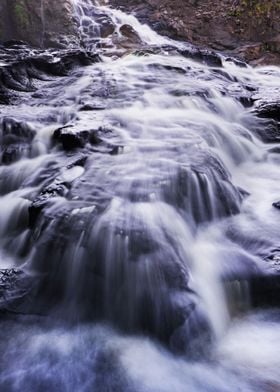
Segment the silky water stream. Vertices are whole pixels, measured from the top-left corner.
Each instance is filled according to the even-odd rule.
[[[279,248],[279,212],[271,205],[280,199],[278,143],[262,143],[260,135],[267,132],[267,122],[257,117],[254,105],[243,105],[251,94],[276,97],[280,88],[280,70],[276,67],[250,68],[218,55],[216,64],[209,64],[206,53],[197,63],[192,59],[195,48],[160,36],[131,16],[84,0],[75,0],[74,6],[82,38],[87,49],[99,52],[102,61],[85,67],[78,67],[63,78],[55,77],[37,82],[37,92],[22,93],[16,105],[1,106],[1,138],[17,129],[24,140],[16,159],[7,163],[3,150],[0,171],[0,263],[1,271],[18,271],[17,288],[1,286],[1,303],[8,303],[7,311],[1,315],[0,342],[1,363],[0,391],[26,391],[214,392],[257,391],[274,392],[280,390],[280,308],[261,307],[256,299],[259,287],[252,288],[252,283],[278,274],[278,264],[267,257]],[[100,32],[108,22],[113,28],[109,35]],[[26,135],[32,135],[27,146]]]

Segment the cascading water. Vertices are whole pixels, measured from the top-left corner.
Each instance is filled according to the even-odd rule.
[[[44,47],[45,35],[46,31],[45,18],[45,9],[44,0],[41,0],[40,14],[42,26],[41,44],[41,45],[39,46]]]
[[[278,341],[280,336],[279,311],[252,312],[251,281],[270,274],[274,266],[262,258],[279,247],[278,216],[272,205],[280,195],[277,143],[265,145],[257,135],[265,131],[264,120],[258,119],[252,107],[244,105],[254,91],[276,94],[280,76],[278,67],[255,69],[239,66],[222,56],[198,52],[189,45],[158,36],[147,26],[142,26],[134,17],[87,0],[75,0],[73,4],[84,48],[100,52],[101,61],[83,68],[78,67],[63,79],[56,77],[38,82],[39,92],[25,92],[15,106],[4,106],[0,122],[2,150],[0,173],[0,238],[1,272],[6,283],[0,287],[1,304],[9,315],[2,321],[0,349],[3,357],[0,384],[2,391],[148,391],[277,391],[280,387]],[[63,55],[58,52],[54,56],[53,64]]]

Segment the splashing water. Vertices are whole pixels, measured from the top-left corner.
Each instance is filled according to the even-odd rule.
[[[250,283],[255,277],[266,275],[270,267],[262,257],[279,246],[278,215],[271,205],[280,195],[278,156],[268,149],[279,146],[275,143],[268,146],[261,141],[256,130],[266,130],[265,125],[255,114],[254,107],[243,107],[249,91],[276,94],[280,73],[278,68],[241,68],[224,57],[217,54],[219,66],[193,60],[194,47],[158,35],[134,17],[87,0],[75,0],[73,4],[83,44],[89,50],[99,50],[103,61],[84,68],[77,68],[68,76],[40,83],[40,97],[28,93],[16,106],[6,107],[0,123],[1,141],[9,146],[2,153],[0,188],[0,240],[1,268],[19,268],[25,277],[11,292],[7,308],[13,316],[2,321],[0,349],[3,357],[0,381],[2,390],[108,391],[117,390],[126,392],[197,391],[277,391],[280,386],[278,363],[279,315],[277,311],[253,312]],[[35,282],[28,292],[28,302],[21,296],[30,279]],[[70,144],[81,136],[86,139],[74,150]],[[22,142],[20,149],[10,143],[15,134]],[[61,135],[57,143],[54,134]]]

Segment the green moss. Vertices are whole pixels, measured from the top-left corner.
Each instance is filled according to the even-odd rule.
[[[280,10],[280,0],[239,0],[237,5],[231,7],[228,13],[229,16],[234,17],[238,20],[241,19],[243,24],[245,18],[250,18],[250,23],[254,26],[262,26],[267,25],[265,26],[270,27],[275,14],[276,16]]]
[[[262,0],[242,0],[236,8],[240,11],[246,11],[244,10],[250,11],[251,16],[262,17],[269,17],[272,13],[280,10],[280,2],[277,0],[264,1]]]
[[[18,2],[14,7],[14,9],[15,19],[17,24],[21,29],[25,29],[28,27],[29,21],[28,12],[26,8],[23,3]]]

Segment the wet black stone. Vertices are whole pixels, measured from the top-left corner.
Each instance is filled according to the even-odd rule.
[[[253,128],[253,132],[265,143],[276,143],[280,142],[280,123],[272,119],[270,119],[260,118],[258,124]]]
[[[79,50],[59,54],[59,60],[53,61],[53,58],[48,59],[41,56],[31,58],[26,60],[28,62],[34,66],[39,70],[52,75],[59,76],[65,76],[74,68],[78,66],[86,66],[96,62],[100,61],[100,57],[98,55]]]
[[[7,47],[0,47],[0,57],[4,64],[0,66],[0,103],[5,104],[9,104],[17,96],[15,92],[35,92],[36,88],[34,84],[34,80],[45,80],[49,76],[66,76],[75,68],[79,66],[86,66],[101,61],[100,57],[96,54],[92,52],[87,52],[83,49],[54,51],[54,50],[45,51],[36,49],[31,49],[23,43],[15,46],[12,44]]]
[[[121,26],[119,30],[122,35],[127,38],[131,41],[135,43],[141,43],[141,40],[137,33],[133,28],[133,27],[127,24],[125,24]]]
[[[67,126],[59,128],[53,132],[53,139],[54,143],[60,143],[65,151],[69,151],[83,148],[88,143],[94,147],[100,146],[101,149],[93,150],[96,151],[111,153],[115,154],[114,153],[119,146],[112,145],[108,143],[103,141],[102,134],[108,132],[101,128],[95,129],[91,129],[87,130],[82,128],[78,125],[67,125]]]
[[[268,150],[270,151],[268,152],[273,153],[280,154],[280,147],[274,147]]]
[[[4,145],[8,145],[16,143],[24,142],[27,143],[32,141],[36,133],[34,130],[29,127],[26,123],[18,121],[12,118],[4,117],[0,125],[2,129],[2,142]]]
[[[35,280],[28,276],[23,270],[14,268],[12,269],[0,269],[0,316],[4,316],[8,313],[20,313],[29,312],[28,305],[28,298],[35,284]]]
[[[121,147],[117,146],[112,147],[112,150],[110,151],[110,155],[118,155],[120,152]]]
[[[7,40],[9,41],[4,41],[3,44],[4,47],[7,48],[17,47],[28,46],[28,43],[24,41],[20,40]]]
[[[102,110],[106,109],[104,107],[95,105],[89,103],[87,104],[83,104],[85,105],[81,106],[80,111],[91,111]]]
[[[279,122],[280,120],[280,102],[264,102],[260,101],[257,105],[255,110],[258,117],[272,119]]]
[[[98,134],[98,131],[92,131],[91,133],[90,131],[89,138],[89,142],[93,145],[98,145],[102,143],[102,140]]]
[[[276,274],[273,274],[265,276],[253,278],[250,282],[250,290],[252,305],[255,307],[264,307],[268,308],[275,307],[279,307],[280,299],[280,273]]]
[[[4,147],[2,154],[2,163],[6,165],[12,164],[20,159],[24,156],[28,156],[30,152],[30,147],[29,145],[21,144],[13,144],[8,146]]]
[[[67,169],[69,169],[75,166],[80,166],[84,167],[85,164],[88,158],[88,156],[86,155],[81,155],[79,156],[75,156],[72,162],[67,165]]]
[[[70,150],[84,147],[87,142],[89,138],[89,131],[84,130],[80,131],[75,131],[72,126],[68,126],[70,127],[66,127],[60,128],[54,131],[53,138],[56,141],[60,142],[65,150]]]
[[[2,163],[7,164],[13,163],[19,159],[23,156],[29,156],[32,141],[35,135],[35,131],[29,127],[26,123],[15,120],[16,119],[6,117],[1,120],[0,124],[0,128],[2,131],[2,136],[0,140],[0,143],[2,151]]]
[[[248,66],[248,64],[243,61],[240,60],[236,58],[230,57],[229,57],[225,59],[225,61],[234,63],[236,65],[241,68],[247,68]]]
[[[29,227],[34,228],[36,225],[38,218],[45,207],[51,202],[53,198],[58,197],[62,197],[66,196],[69,191],[70,185],[67,183],[58,183],[54,182],[41,191],[41,192],[38,196],[31,204],[28,211],[29,213]]]
[[[276,201],[278,202],[275,202],[271,205],[277,209],[280,209],[280,201]]]
[[[263,99],[257,96],[257,100],[253,112],[259,119],[260,123],[260,128],[256,127],[254,130],[261,138],[264,142],[269,143],[280,142],[280,103],[279,99],[270,99],[265,98]]]
[[[239,100],[239,101],[245,108],[249,108],[253,106],[253,102],[254,103],[251,97],[245,96],[240,96],[238,100]]]
[[[185,57],[189,58],[194,60],[205,64],[212,67],[222,67],[222,61],[218,54],[214,52],[206,50],[193,49],[191,50],[182,50],[178,52]]]

